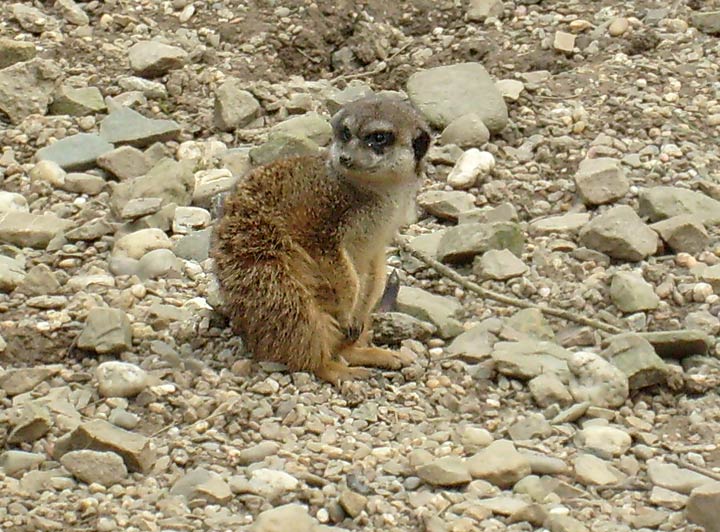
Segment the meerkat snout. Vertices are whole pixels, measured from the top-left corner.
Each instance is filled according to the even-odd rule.
[[[331,147],[329,163],[334,170],[342,176],[356,182],[366,182],[371,181],[373,185],[384,184],[402,184],[416,181],[420,171],[421,162],[429,147],[430,137],[427,125],[411,106],[399,100],[373,96],[358,100],[347,105],[332,118],[333,140]]]

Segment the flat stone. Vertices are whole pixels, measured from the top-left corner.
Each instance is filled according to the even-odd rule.
[[[320,146],[325,146],[329,144],[332,137],[332,127],[327,119],[315,112],[309,112],[301,115],[292,117],[277,124],[270,129],[271,132],[283,133],[296,136],[303,136],[308,138]]]
[[[701,486],[693,489],[688,500],[686,514],[689,522],[705,527],[706,532],[720,532],[720,482],[714,482],[714,483]],[[720,11],[718,14],[718,26],[717,33],[720,33]]]
[[[59,10],[66,21],[77,26],[85,26],[89,24],[89,17],[81,7],[73,0],[56,0],[55,7]]]
[[[692,24],[701,31],[705,33],[715,35],[720,34],[720,10],[714,11],[702,11],[694,13],[691,16]]]
[[[36,47],[32,42],[28,42],[16,40],[10,38],[2,37],[0,40],[0,70],[18,63],[29,61],[35,57],[37,53]]]
[[[514,515],[526,509],[531,504],[519,498],[504,496],[498,496],[480,500],[476,502],[481,507],[489,509],[493,514],[505,516],[509,516]]]
[[[531,413],[526,416],[522,416],[514,423],[508,427],[508,433],[513,441],[518,441],[538,439],[543,440],[547,439],[552,433],[552,427],[542,414]]]
[[[529,462],[524,456],[517,452],[513,443],[507,440],[497,440],[475,454],[467,460],[467,466],[472,477],[486,480],[503,489],[511,487],[517,482],[531,473]]]
[[[653,222],[670,218],[681,215],[689,215],[706,224],[714,225],[720,223],[720,202],[711,198],[700,192],[668,186],[659,186],[641,190],[639,197],[639,216],[648,217]]]
[[[132,220],[158,212],[162,208],[163,199],[158,197],[142,197],[129,200],[124,206],[120,214],[120,218],[124,220]]]
[[[414,250],[419,251],[426,254],[432,258],[436,258],[439,243],[442,238],[444,231],[440,230],[425,234],[420,235],[413,238],[408,242],[409,247]]]
[[[456,456],[444,456],[421,466],[416,469],[416,474],[425,482],[433,486],[437,486],[450,487],[463,485],[469,483],[472,479],[468,470],[468,465],[460,458]]]
[[[209,225],[211,221],[211,215],[207,210],[199,207],[190,207],[182,206],[175,209],[175,216],[173,222],[173,233],[186,234],[194,231],[203,229]]]
[[[489,250],[481,256],[476,258],[473,264],[473,272],[482,279],[490,279],[502,281],[521,276],[527,273],[528,269],[527,265],[515,255],[507,249],[501,250]]]
[[[520,453],[528,460],[531,467],[532,474],[537,475],[562,475],[567,474],[569,467],[565,461],[555,457],[542,455],[534,452],[524,451]]]
[[[445,352],[449,355],[461,358],[467,361],[471,360],[478,361],[489,357],[497,340],[496,336],[488,330],[485,324],[481,323],[464,332],[458,336],[445,348]]]
[[[516,208],[510,203],[506,202],[493,207],[488,207],[476,208],[462,212],[458,216],[458,223],[462,224],[471,223],[484,223],[507,222],[519,222],[519,217]]]
[[[629,394],[628,378],[622,371],[597,354],[588,351],[573,353],[567,363],[571,373],[569,389],[574,398],[578,402],[589,402],[593,405],[603,408],[616,408],[623,405]]]
[[[70,221],[59,218],[52,214],[44,214],[40,215],[21,212],[7,212],[0,215],[0,241],[22,247],[45,249],[52,239],[66,230],[72,225]]]
[[[626,195],[629,189],[629,184],[619,160],[606,157],[582,160],[575,176],[575,182],[578,192],[585,203],[591,205],[598,205],[613,202],[622,198]]]
[[[495,344],[492,356],[498,372],[507,376],[524,380],[529,380],[543,373],[553,373],[557,375],[563,380],[567,380],[569,376],[567,361],[573,354],[552,342],[532,340],[522,340],[515,342],[499,342]]]
[[[299,156],[313,156],[319,153],[320,148],[315,142],[304,136],[296,135],[292,135],[285,133],[277,132],[268,134],[268,140],[260,145],[252,148],[249,153],[250,159],[254,166],[258,166],[265,165],[276,160]]]
[[[97,87],[87,87],[79,88],[63,85],[54,93],[52,103],[49,109],[51,114],[58,115],[85,116],[104,111],[106,107],[102,94]]]
[[[604,359],[608,360],[628,377],[629,390],[635,390],[667,382],[669,369],[666,364],[656,353],[652,345],[640,335],[631,333],[610,337],[608,347],[600,354]]]
[[[200,263],[208,258],[212,233],[212,229],[208,228],[200,231],[194,231],[184,236],[175,242],[173,249],[175,256],[187,260],[192,260]]]
[[[128,50],[128,55],[131,68],[135,74],[144,77],[158,77],[163,75],[172,70],[180,68],[184,65],[188,55],[185,51],[180,48],[154,41],[141,41],[131,46]]]
[[[407,84],[407,93],[412,103],[425,117],[434,128],[443,129],[454,120],[462,116],[473,114],[480,116],[489,131],[494,133],[500,131],[506,126],[508,119],[507,107],[502,96],[496,87],[494,82],[485,69],[480,63],[460,63],[452,65],[437,67],[417,72],[410,77]],[[447,82],[453,80],[452,84]]]
[[[475,113],[470,114],[458,117],[449,124],[443,131],[441,135],[441,142],[444,144],[454,144],[464,149],[477,148],[482,146],[487,143],[490,137],[490,132],[479,114]]]
[[[23,282],[26,276],[25,271],[20,263],[13,259],[4,255],[0,255],[0,292],[4,292],[8,293],[13,291]]]
[[[125,256],[130,258],[139,259],[148,252],[157,249],[168,249],[172,248],[172,242],[162,230],[155,228],[150,228],[137,231],[124,236],[117,240],[113,248],[113,255],[118,255]]]
[[[464,331],[457,317],[462,311],[462,305],[453,299],[433,294],[418,288],[402,286],[399,291],[396,304],[398,311],[411,315],[420,320],[430,322],[436,326],[440,335],[444,338],[454,337]]]
[[[637,333],[651,344],[659,356],[665,358],[673,358],[678,359],[693,355],[703,355],[707,354],[714,343],[712,338],[705,332],[698,330],[687,329],[681,330]]]
[[[232,497],[232,493],[228,485],[218,473],[201,468],[197,468],[190,471],[176,481],[169,492],[174,495],[179,495],[185,498],[188,502],[200,499],[205,501],[209,504],[223,504],[228,502]]]
[[[60,188],[65,191],[92,196],[100,194],[107,187],[107,182],[102,177],[88,173],[76,172],[71,172],[66,175],[64,184]]]
[[[55,273],[51,268],[44,264],[37,264],[28,271],[22,284],[18,287],[18,291],[29,296],[43,296],[49,294],[55,294],[60,291],[61,285]]]
[[[9,450],[0,454],[0,469],[4,474],[12,477],[21,476],[22,473],[36,468],[46,461],[46,457],[40,454],[14,450]]]
[[[146,473],[152,468],[156,460],[156,454],[150,443],[150,439],[144,436],[127,431],[116,427],[104,420],[97,419],[83,423],[70,433],[66,440],[62,441],[62,445],[56,447],[57,459],[68,452],[79,450],[111,451],[121,456],[128,470],[132,472]]]
[[[291,530],[294,532],[316,532],[316,522],[309,514],[306,507],[295,503],[291,503],[264,511],[259,514],[250,528],[250,532],[282,532]]]
[[[37,151],[34,158],[39,161],[48,160],[56,163],[66,171],[81,171],[92,169],[96,164],[96,159],[104,154],[113,150],[113,145],[101,136],[93,133],[80,133],[59,140]]]
[[[373,338],[376,343],[381,344],[396,345],[407,339],[413,339],[421,342],[430,338],[433,334],[437,332],[437,327],[432,324],[401,312],[384,312],[375,315],[373,322]]]
[[[121,181],[141,176],[147,173],[151,167],[150,162],[144,153],[135,147],[125,145],[107,152],[98,157],[96,162],[98,167],[108,172]]]
[[[76,450],[64,454],[60,459],[61,464],[76,478],[88,484],[96,483],[108,487],[113,485],[122,483],[128,476],[128,472],[122,457],[113,452],[106,452],[90,450]]]
[[[654,485],[686,495],[691,493],[695,489],[699,487],[713,484],[715,482],[711,478],[687,469],[681,468],[674,464],[664,463],[656,459],[652,459],[647,461],[647,473],[650,480]]]
[[[35,367],[33,368],[26,368],[8,369],[0,375],[0,386],[9,397],[29,392],[39,384],[59,372],[57,368],[41,367]]]
[[[529,233],[539,235],[555,233],[576,233],[586,225],[590,220],[590,213],[569,213],[569,214],[557,216],[552,216],[534,221],[529,224]]]
[[[684,252],[692,254],[698,253],[706,249],[710,242],[710,237],[705,227],[696,215],[679,215],[651,224],[650,228],[657,232],[665,243],[675,252]]]
[[[13,3],[11,7],[12,18],[16,20],[23,30],[27,31],[34,34],[40,34],[46,31],[58,30],[59,24],[57,19],[32,6],[21,3]]]
[[[193,169],[194,165],[193,161],[175,161],[169,158],[163,158],[152,167],[145,175],[124,181],[114,187],[111,201],[111,205],[114,212],[119,215],[126,204],[133,198],[143,198],[154,197],[163,199],[163,207],[172,204],[179,206],[189,205],[193,196],[194,184]]]
[[[368,500],[367,496],[345,489],[340,495],[338,502],[346,513],[352,518],[357,517],[366,507]]]
[[[656,294],[652,285],[645,281],[641,274],[635,272],[621,271],[614,274],[611,282],[610,291],[610,296],[613,303],[618,309],[625,313],[632,313],[642,311],[657,309],[660,303],[660,299]]]
[[[0,70],[0,111],[7,115],[11,123],[17,124],[27,117],[34,114],[45,115],[56,81],[61,75],[61,68],[53,61],[37,58],[23,62],[19,62]]]
[[[132,344],[132,334],[129,320],[124,310],[108,308],[95,308],[88,314],[84,328],[78,337],[77,344],[80,349],[90,350],[99,353],[117,353],[129,349]]]
[[[104,218],[96,218],[77,227],[66,232],[64,236],[68,241],[73,242],[82,240],[87,241],[93,241],[99,239],[103,236],[114,233],[114,226]]]
[[[544,524],[544,527],[548,529],[549,532],[589,532],[589,529],[580,521],[570,516],[554,514],[550,514]]]
[[[98,390],[101,396],[106,397],[131,397],[136,395],[143,391],[149,384],[148,375],[146,371],[139,367],[133,364],[117,361],[108,361],[100,364],[96,370],[96,375],[98,383]]]
[[[554,342],[555,338],[555,334],[545,315],[538,309],[529,308],[517,310],[510,318],[506,320],[499,334],[501,338],[508,340],[513,340],[534,339],[545,340]]]
[[[470,0],[465,16],[465,19],[470,22],[484,22],[489,17],[496,17],[498,18],[502,16],[504,8],[501,0]]]
[[[646,225],[642,221],[631,207],[624,205],[620,205],[609,210],[591,220],[580,232],[580,243],[584,246],[606,254],[613,258],[631,261],[639,261],[655,253],[658,246],[658,235]]]
[[[241,79],[230,77],[219,88],[215,96],[214,105],[214,123],[217,128],[223,131],[229,131],[246,126],[255,120],[260,114],[261,108],[259,103],[252,93],[246,90],[242,89],[243,83]]]
[[[574,440],[575,445],[579,448],[589,451],[598,456],[617,457],[626,453],[632,444],[632,440],[629,434],[622,429],[610,426],[594,425],[589,425],[576,433]]]
[[[682,510],[686,505],[688,500],[688,496],[658,486],[654,486],[651,491],[649,499],[652,504],[674,510]]]
[[[441,261],[453,263],[462,263],[471,261],[474,257],[492,249],[507,249],[517,255],[521,255],[524,244],[524,237],[519,225],[512,222],[497,222],[495,223],[468,223],[449,228],[443,234],[437,250],[438,257]]]
[[[573,398],[565,385],[559,377],[552,373],[543,373],[533,378],[528,382],[528,386],[533,398],[538,406],[545,408],[553,404],[557,404],[563,407],[568,406],[573,403]]]
[[[556,31],[554,37],[553,44],[553,48],[558,51],[568,53],[572,53],[575,47],[575,42],[576,36],[571,33],[560,31]]]
[[[237,459],[239,465],[244,466],[263,461],[268,457],[276,455],[280,448],[279,443],[272,441],[265,441],[250,447],[238,451],[236,459]]]
[[[100,123],[100,136],[112,144],[125,144],[141,148],[157,142],[163,142],[176,139],[181,130],[179,125],[173,120],[147,118],[141,114],[127,107],[120,107],[111,111],[109,115]]]
[[[702,280],[708,283],[712,286],[713,290],[716,294],[720,294],[720,264],[708,267],[703,270],[701,276]]]
[[[52,425],[51,415],[49,409],[38,401],[28,401],[21,406],[19,415],[13,422],[13,427],[7,436],[7,444],[15,445],[34,442],[44,436],[50,429]]]
[[[496,82],[496,86],[497,88],[505,99],[513,102],[518,100],[525,89],[525,85],[522,81],[511,79],[504,79]]]
[[[419,194],[417,198],[418,205],[430,214],[438,218],[453,221],[457,221],[459,213],[475,208],[475,198],[472,194],[460,191],[447,191],[431,190]]]
[[[270,501],[276,500],[286,493],[296,490],[299,482],[295,477],[283,471],[266,468],[258,468],[251,471],[249,481],[242,477],[232,477],[229,484],[230,488],[233,493],[252,493]]]

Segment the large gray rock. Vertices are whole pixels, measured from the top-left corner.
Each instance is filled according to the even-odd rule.
[[[16,63],[0,70],[0,112],[6,114],[12,123],[18,123],[28,116],[34,114],[45,114],[57,81],[61,74],[60,66],[49,60],[36,58],[29,61]]]
[[[172,495],[179,495],[185,498],[188,502],[199,499],[205,500],[209,504],[222,504],[228,502],[232,497],[232,493],[229,486],[219,474],[202,468],[198,468],[190,471],[175,482],[170,491]]]
[[[720,34],[720,10],[714,11],[703,11],[692,14],[691,19],[694,26],[704,33],[717,35]],[[717,526],[718,521],[716,521]]]
[[[106,140],[114,144],[126,144],[137,147],[145,147],[157,142],[161,142],[176,139],[180,132],[180,126],[173,120],[147,118],[141,114],[127,107],[122,106],[115,109],[100,123],[100,135]]]
[[[624,205],[619,205],[592,219],[580,232],[580,243],[585,246],[604,253],[613,258],[634,261],[639,261],[655,253],[658,246],[658,235],[646,225],[642,221],[631,207]]]
[[[283,121],[270,128],[272,132],[276,132],[299,136],[305,136],[320,146],[324,146],[328,144],[332,137],[332,128],[328,120],[324,118],[316,112],[311,112],[296,116]]]
[[[625,175],[619,160],[606,157],[582,160],[575,176],[576,187],[584,202],[591,205],[598,205],[613,202],[625,196],[629,189],[629,183]]]
[[[73,224],[69,221],[59,218],[52,214],[44,214],[40,215],[21,212],[7,212],[0,215],[0,242],[9,243],[21,247],[27,247],[45,249],[50,241],[57,235],[68,229]]]
[[[217,128],[223,131],[228,131],[248,125],[260,115],[261,108],[259,103],[253,95],[253,94],[241,88],[242,84],[241,80],[230,77],[219,88],[215,96],[214,109],[214,121]]]
[[[138,366],[133,364],[119,361],[107,361],[99,365],[96,370],[96,375],[98,382],[98,390],[101,396],[106,397],[131,397],[136,395],[143,391],[149,384],[149,380],[147,372]]]
[[[639,197],[639,214],[650,218],[653,222],[681,215],[691,215],[701,222],[714,225],[720,223],[720,202],[711,198],[700,192],[668,186],[660,186],[641,190]]]
[[[431,190],[422,193],[418,195],[417,200],[418,205],[432,215],[445,220],[457,221],[459,213],[475,208],[475,197],[470,193],[459,191],[451,191]]]
[[[530,380],[544,373],[553,373],[566,382],[569,378],[568,361],[573,354],[553,342],[539,341],[532,339],[526,339],[515,342],[499,342],[494,345],[492,356],[498,372],[507,376],[524,380]]]
[[[653,347],[648,341],[638,334],[629,333],[615,336],[610,338],[608,347],[600,354],[627,375],[630,391],[666,382],[669,370],[666,363],[656,353]]]
[[[678,215],[655,223],[649,226],[659,234],[664,242],[673,250],[677,252],[684,252],[695,254],[705,250],[711,240],[705,227],[697,215]]]
[[[664,358],[674,358],[678,359],[693,355],[705,355],[715,343],[714,339],[704,332],[699,330],[677,330],[673,331],[661,331],[637,333],[643,338],[649,342],[653,347],[658,355]]]
[[[524,244],[524,237],[519,225],[512,222],[497,222],[493,223],[466,223],[447,229],[443,234],[438,246],[437,255],[440,261],[455,263],[470,262],[474,257],[492,249],[508,249],[516,255],[521,255]]]
[[[481,256],[476,258],[473,265],[473,272],[482,279],[505,280],[524,275],[528,270],[527,265],[513,253],[506,249],[501,250],[489,250]]]
[[[603,408],[618,408],[624,404],[629,395],[628,377],[619,369],[597,354],[590,352],[577,352],[572,355],[567,363],[571,372],[570,391],[577,402],[589,402],[593,405]]]
[[[15,212],[29,212],[29,208],[27,200],[22,194],[14,193],[15,192],[0,191],[0,213]]]
[[[142,41],[135,44],[129,48],[128,53],[131,68],[135,74],[144,77],[156,77],[164,75],[171,70],[181,68],[184,64],[187,58],[188,54],[180,48],[154,41]]]
[[[97,87],[87,87],[79,88],[63,85],[57,90],[53,96],[53,101],[50,107],[50,113],[58,115],[85,116],[104,111],[106,107],[102,94]]]
[[[513,443],[507,440],[497,440],[478,452],[467,460],[467,466],[472,477],[486,480],[504,489],[511,487],[521,479],[531,474],[530,464],[527,458],[517,451]]]
[[[124,256],[140,260],[146,253],[160,249],[168,249],[172,248],[172,242],[167,236],[165,232],[157,228],[146,228],[130,233],[116,240],[113,250],[113,256]]]
[[[28,61],[34,58],[37,52],[35,45],[31,42],[20,41],[2,37],[0,40],[0,70],[8,67],[17,63]]]
[[[0,255],[0,292],[12,292],[16,287],[22,283],[26,276],[24,269],[20,263],[10,257]]]
[[[59,23],[57,19],[32,6],[27,3],[15,3],[10,6],[11,10],[12,18],[18,22],[22,29],[34,34],[40,34],[46,31],[52,31],[58,29]]]
[[[103,308],[96,308],[89,313],[83,330],[78,337],[77,343],[79,348],[94,351],[98,353],[116,353],[130,348],[132,341],[132,333],[129,320],[125,312],[119,309]]]
[[[478,63],[462,63],[453,65],[436,67],[413,74],[407,82],[407,92],[410,99],[434,128],[443,129],[456,119],[462,116],[474,113],[480,117],[490,132],[498,132],[507,125],[508,115],[506,104],[493,80],[482,65]]]
[[[113,452],[106,452],[90,450],[78,450],[65,453],[60,460],[61,464],[76,478],[88,484],[96,483],[108,487],[122,482],[127,478],[128,472],[122,457]]]
[[[632,443],[632,438],[627,432],[617,427],[598,425],[590,425],[575,433],[574,442],[577,447],[588,451],[594,454],[608,457],[616,457],[625,454],[629,449]]]
[[[250,532],[283,532],[292,530],[294,532],[319,532],[317,529],[317,521],[310,516],[306,507],[296,503],[292,503],[267,510],[259,514],[250,529]]]
[[[714,482],[714,483],[701,486],[693,489],[688,500],[687,507],[687,517],[689,522],[697,524],[704,527],[706,532],[720,532],[720,482]],[[720,33],[720,12],[718,12],[718,20],[716,33]]]
[[[618,471],[608,462],[598,457],[588,454],[580,454],[574,459],[573,464],[577,480],[585,485],[594,486],[603,486],[612,485],[618,483],[621,479]]]
[[[264,165],[279,159],[283,159],[298,156],[311,156],[316,155],[320,152],[320,147],[310,139],[304,136],[287,134],[282,132],[273,132],[268,135],[267,141],[260,145],[252,148],[249,153],[252,164],[257,166]]]
[[[610,297],[617,308],[626,313],[631,313],[640,311],[653,310],[659,307],[660,299],[656,294],[652,285],[645,281],[641,274],[634,272],[621,271],[616,273],[612,279],[610,289]]]
[[[119,180],[122,181],[141,176],[147,173],[151,169],[150,161],[144,153],[135,147],[129,146],[122,146],[98,157],[96,162],[98,167],[103,169],[109,172]]]
[[[670,463],[664,463],[657,459],[652,459],[647,461],[647,473],[650,480],[654,485],[669,489],[682,494],[689,494],[696,488],[713,484],[713,479],[701,474],[678,466]]]
[[[97,134],[87,133],[80,133],[59,140],[37,151],[35,156],[38,161],[48,160],[54,162],[62,168],[69,171],[81,171],[93,168],[96,164],[96,159],[104,154],[113,150],[113,145],[106,139]]]
[[[57,373],[57,369],[46,367],[37,367],[33,368],[27,368],[9,369],[0,375],[0,388],[10,397],[28,392],[35,388],[39,384]]]
[[[584,227],[590,220],[590,213],[570,213],[565,215],[553,216],[536,220],[530,223],[529,230],[530,234],[570,233],[575,233]]]
[[[444,338],[454,337],[463,332],[462,324],[457,318],[462,311],[462,306],[456,301],[448,297],[439,296],[418,288],[404,286],[399,289],[396,306],[399,311],[410,315],[420,320],[430,322],[436,326],[440,335]]]
[[[419,466],[416,470],[417,476],[430,485],[446,487],[461,486],[469,483],[472,479],[468,469],[468,465],[459,457],[450,455],[436,459],[429,463]]]
[[[73,0],[56,0],[55,6],[61,13],[64,19],[72,24],[79,26],[84,26],[89,24],[89,17],[81,7]]]

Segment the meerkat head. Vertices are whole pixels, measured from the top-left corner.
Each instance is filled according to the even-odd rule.
[[[330,149],[330,164],[334,171],[345,178],[366,185],[416,183],[421,172],[423,159],[430,145],[430,135],[428,126],[416,111],[408,104],[398,99],[378,96],[372,96],[357,100],[346,105],[332,118],[333,140]]]

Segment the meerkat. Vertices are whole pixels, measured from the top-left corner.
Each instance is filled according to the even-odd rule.
[[[345,105],[331,120],[333,139],[326,154],[288,158],[254,169],[225,200],[223,213],[214,230],[212,250],[216,275],[232,327],[256,359],[285,363],[290,371],[308,371],[336,385],[347,379],[365,378],[371,374],[367,366],[397,370],[411,362],[406,355],[371,345],[371,315],[384,290],[386,279],[385,249],[401,226],[408,222],[408,212],[415,213],[415,197],[422,180],[424,159],[431,141],[428,125],[410,105],[392,97],[370,96]]]

